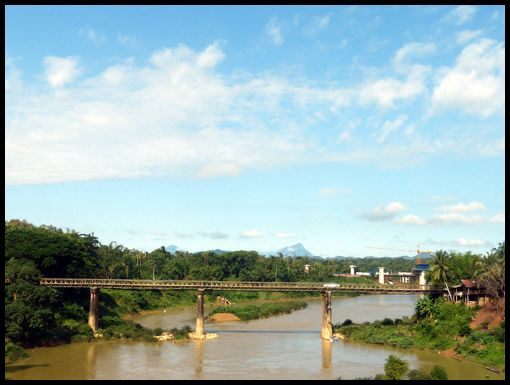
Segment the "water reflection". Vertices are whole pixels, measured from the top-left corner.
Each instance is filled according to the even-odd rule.
[[[328,340],[322,339],[322,365],[323,369],[328,369],[331,367],[332,349],[332,342]]]
[[[195,358],[196,366],[195,371],[196,379],[202,379],[203,363],[204,345],[205,341],[203,340],[196,340],[198,341],[194,341],[195,347]]]

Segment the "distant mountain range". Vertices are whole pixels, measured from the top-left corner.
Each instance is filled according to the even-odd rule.
[[[315,258],[319,258],[321,257],[315,256],[304,247],[300,242],[291,246],[288,246],[280,249],[275,252],[259,252],[259,254],[268,257],[272,255],[276,256],[280,253],[285,256],[292,257],[302,257],[307,256]],[[186,251],[174,245],[166,246],[165,250],[173,254],[177,251]],[[348,259],[371,258],[376,258],[372,256],[360,257],[355,257],[337,256],[330,259],[344,260]],[[417,259],[417,255],[413,256],[408,256],[404,255],[396,258],[403,258],[406,260],[410,260]],[[423,251],[421,254],[421,259],[429,259],[431,254]],[[212,250],[207,250],[213,252],[217,254],[221,254],[228,251],[217,249]]]

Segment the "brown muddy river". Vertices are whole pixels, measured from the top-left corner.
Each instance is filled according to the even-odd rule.
[[[351,342],[331,342],[322,340],[319,336],[321,328],[322,302],[319,298],[307,301],[309,305],[306,309],[289,314],[254,321],[205,324],[206,332],[218,333],[219,339],[204,341],[191,341],[178,344],[167,342],[154,343],[114,341],[66,345],[50,348],[40,348],[29,351],[30,357],[6,366],[5,379],[57,380],[72,379],[208,379],[300,379],[350,379],[384,372],[385,359],[391,354],[396,354],[409,362],[411,369],[430,370],[435,363],[446,367],[450,379],[483,380],[487,374],[492,379],[504,379],[504,375],[488,371],[482,365],[456,360],[427,351],[387,347]],[[373,321],[387,317],[393,318],[412,315],[415,303],[419,295],[378,295],[338,298],[333,298],[333,322],[337,323],[349,318],[355,322]],[[164,328],[181,327],[189,323],[194,329],[196,310],[181,310],[135,317],[131,320],[151,328],[160,327]]]

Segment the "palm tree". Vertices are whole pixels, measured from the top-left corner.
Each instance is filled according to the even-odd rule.
[[[434,258],[430,267],[429,271],[427,272],[426,279],[430,281],[434,284],[437,284],[442,281],[445,285],[448,292],[448,297],[450,300],[451,296],[447,283],[452,277],[452,273],[449,268],[450,260],[450,255],[446,251],[440,250],[435,253]]]

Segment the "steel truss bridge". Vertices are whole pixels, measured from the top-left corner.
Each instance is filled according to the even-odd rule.
[[[343,283],[339,284],[311,282],[263,282],[176,280],[150,280],[67,278],[44,278],[39,281],[42,286],[48,286],[56,288],[89,288],[91,295],[89,317],[89,324],[95,332],[99,327],[99,289],[162,290],[197,290],[197,315],[195,332],[189,334],[191,339],[206,339],[207,337],[204,331],[204,290],[256,291],[273,291],[288,292],[293,291],[322,292],[323,304],[322,329],[321,338],[329,339],[333,336],[332,313],[332,292],[352,292],[396,294],[408,293],[441,292],[445,289],[430,285],[400,284],[387,284]]]
[[[445,288],[429,285],[405,284],[381,284],[347,283],[330,284],[321,282],[262,282],[240,281],[212,281],[190,280],[166,280],[112,279],[101,279],[53,278],[44,278],[40,280],[40,285],[58,288],[85,288],[151,290],[213,290],[246,291],[297,291],[320,292],[329,291],[338,292],[410,293],[417,292],[442,292]]]

